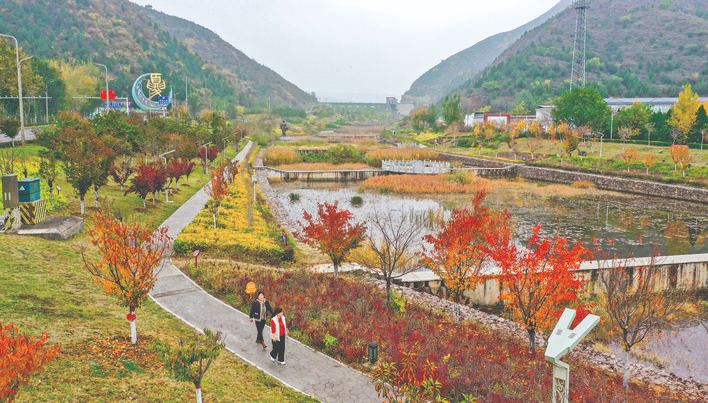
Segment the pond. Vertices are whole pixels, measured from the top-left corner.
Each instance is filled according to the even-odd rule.
[[[508,209],[512,214],[516,225],[517,239],[520,243],[526,243],[533,227],[540,223],[543,227],[542,236],[550,236],[556,233],[572,240],[581,239],[589,248],[593,239],[609,239],[615,242],[614,249],[606,252],[616,252],[620,255],[651,256],[654,244],[658,244],[661,255],[670,255],[708,253],[708,205],[670,200],[647,196],[632,195],[594,190],[582,191],[571,197],[550,195],[537,191],[518,191],[512,182],[504,182],[506,187],[497,189],[488,195],[485,204]],[[428,195],[418,197],[394,194],[381,194],[377,192],[360,192],[360,183],[332,184],[293,182],[272,185],[291,219],[301,222],[303,209],[314,214],[318,203],[339,201],[339,206],[350,210],[357,220],[364,221],[372,211],[399,210],[413,210],[420,212],[442,208],[448,210],[465,205],[470,200],[470,196]],[[353,196],[360,196],[364,203],[358,207],[350,203]],[[291,202],[289,196],[292,192],[299,195],[299,201]]]
[[[509,209],[516,223],[517,241],[525,244],[534,225],[541,224],[544,229],[542,235],[547,236],[557,233],[570,239],[581,239],[588,246],[593,238],[614,240],[616,248],[607,252],[623,255],[651,256],[654,243],[658,244],[661,255],[708,253],[708,206],[702,204],[669,200],[648,196],[640,196],[593,190],[581,191],[571,197],[548,194],[542,191],[520,191],[519,187],[507,183],[504,188],[497,188],[487,196],[485,204]],[[291,219],[301,222],[303,209],[316,214],[317,203],[339,201],[339,207],[351,210],[357,220],[366,220],[368,214],[377,211],[413,209],[420,212],[442,208],[448,210],[461,206],[470,200],[470,196],[410,196],[360,191],[360,184],[282,183],[272,185]],[[708,382],[708,329],[694,323],[672,332],[654,334],[643,344],[635,348],[643,350],[647,356],[656,356],[667,369],[683,377],[692,377],[700,382]],[[360,207],[351,204],[351,198],[359,195],[364,201]],[[621,346],[612,344],[611,350],[621,358]],[[298,202],[291,202],[289,196],[292,192],[299,195]],[[639,241],[638,236],[643,236],[643,243]]]

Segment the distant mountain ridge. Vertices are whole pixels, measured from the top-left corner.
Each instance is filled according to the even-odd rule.
[[[221,71],[229,77],[233,83],[254,96],[258,94],[272,96],[272,102],[276,105],[285,103],[289,106],[295,107],[315,102],[316,98],[312,95],[305,92],[286,80],[269,68],[255,61],[211,31],[192,22],[151,9],[146,9],[147,15],[161,27],[186,45],[190,50],[216,66],[220,67]]]
[[[418,106],[435,103],[470,79],[490,64],[512,44],[526,32],[538,26],[567,8],[572,4],[572,0],[562,0],[545,13],[531,21],[513,30],[491,36],[447,58],[415,80],[408,91],[406,91],[402,97],[401,103],[412,103]]]
[[[182,19],[170,16],[125,0],[6,0],[0,4],[0,32],[15,35],[26,53],[43,58],[106,64],[112,89],[121,95],[129,93],[133,82],[141,73],[160,72],[168,83],[184,96],[184,89],[188,80],[189,94],[198,94],[197,108],[210,108],[233,111],[234,106],[261,107],[269,104],[275,107],[299,107],[317,102],[315,97],[301,90],[268,68],[254,61],[207,29]]]
[[[686,83],[690,83],[699,95],[708,95],[708,3],[704,0],[592,0],[587,15],[586,83],[596,88],[603,97],[676,97]],[[466,110],[473,110],[487,106],[494,112],[516,110],[529,112],[536,106],[548,102],[568,89],[571,66],[576,14],[574,8],[568,8],[536,28],[528,32],[507,49],[487,68],[453,91],[461,94]]]

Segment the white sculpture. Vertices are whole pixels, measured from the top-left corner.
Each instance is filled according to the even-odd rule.
[[[571,309],[566,308],[557,323],[548,341],[545,353],[545,357],[547,361],[553,364],[553,403],[560,402],[567,403],[569,395],[569,365],[559,360],[570,351],[600,322],[600,317],[589,313],[576,327],[571,329],[571,325],[576,315],[576,311]]]

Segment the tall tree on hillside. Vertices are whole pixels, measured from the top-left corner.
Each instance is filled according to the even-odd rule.
[[[120,305],[129,308],[128,319],[131,323],[131,340],[134,345],[137,341],[136,320],[135,309],[140,308],[157,281],[157,270],[168,255],[171,248],[171,239],[167,234],[167,227],[161,227],[154,231],[139,224],[130,224],[121,222],[102,212],[98,212],[94,217],[95,226],[89,233],[91,237],[91,244],[97,246],[102,256],[101,260],[97,262],[91,260],[83,249],[81,252],[85,267],[91,275],[95,277],[96,282],[103,286],[105,292],[117,298]]]
[[[533,233],[526,248],[517,246],[512,237],[507,234],[488,234],[486,240],[489,244],[490,253],[501,272],[496,277],[504,287],[500,298],[508,304],[516,319],[524,325],[529,336],[530,350],[535,351],[536,343],[535,336],[538,330],[551,328],[566,306],[577,298],[577,294],[582,286],[582,282],[576,278],[575,272],[583,261],[592,256],[579,240],[573,244],[565,238],[556,235],[552,238],[540,238],[541,225],[533,227]]]
[[[392,279],[398,278],[418,269],[418,260],[415,254],[414,250],[419,243],[424,229],[423,225],[414,215],[413,211],[393,211],[389,210],[386,214],[378,211],[371,214],[368,220],[369,227],[363,247],[355,252],[353,260],[369,268],[378,274],[382,275],[386,283],[386,292],[387,300],[390,304],[390,288]]]
[[[553,111],[553,119],[555,123],[563,122],[568,124],[573,127],[588,126],[594,131],[599,132],[605,132],[609,126],[610,120],[610,110],[607,104],[597,90],[591,87],[578,87],[576,86],[559,97],[555,104],[556,106]]]
[[[349,210],[339,209],[337,201],[332,204],[326,202],[317,204],[317,216],[315,217],[303,209],[303,217],[306,222],[301,233],[294,233],[295,237],[309,245],[318,249],[323,253],[328,255],[332,261],[334,268],[334,278],[338,281],[338,269],[349,253],[361,244],[366,232],[366,224],[353,222],[354,216]]]
[[[611,322],[620,332],[621,342],[625,352],[623,385],[628,389],[630,377],[629,354],[632,347],[642,342],[651,330],[666,325],[670,316],[681,308],[695,292],[696,286],[694,274],[689,272],[681,273],[669,270],[669,279],[661,280],[661,273],[667,268],[662,268],[657,246],[651,257],[639,260],[633,257],[621,258],[614,256],[603,256],[601,252],[596,252],[599,276],[605,309]],[[664,291],[658,288],[663,284],[667,284],[670,288]]]
[[[443,103],[443,118],[448,126],[452,125],[454,123],[461,123],[464,117],[462,111],[459,94],[456,93],[446,97]]]
[[[677,131],[679,135],[675,139],[675,144],[685,144],[687,137],[694,127],[697,117],[698,110],[701,105],[698,99],[698,95],[692,89],[691,84],[686,84],[683,91],[679,94],[678,101],[673,105],[671,115],[668,124]]]
[[[464,292],[480,283],[485,275],[484,270],[493,262],[484,236],[489,232],[511,234],[510,221],[511,216],[506,210],[501,211],[482,206],[482,202],[486,196],[486,192],[480,191],[472,200],[472,208],[459,208],[454,210],[449,218],[439,223],[441,229],[436,233],[422,237],[430,246],[423,246],[421,255],[421,263],[440,277],[451,294],[455,302],[462,302]],[[459,322],[459,309],[454,311],[456,322]]]

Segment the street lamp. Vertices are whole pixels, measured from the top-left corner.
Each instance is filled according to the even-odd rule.
[[[94,63],[95,65],[104,67],[105,69],[105,73],[106,93],[106,110],[108,110],[110,104],[109,103],[109,92],[108,87],[108,70],[106,65],[98,63]]]
[[[208,175],[209,169],[208,171],[209,166],[208,159],[208,148],[205,148],[204,159],[206,168],[206,172]],[[200,149],[207,146],[207,145],[212,144],[212,142],[208,142],[208,143],[203,144],[199,147]]]
[[[613,120],[614,116],[619,112],[617,112],[613,110],[611,113],[611,125],[610,136],[610,140],[612,140],[613,126]]]
[[[31,59],[31,57],[20,60],[19,57],[19,49],[18,40],[14,36],[6,34],[0,34],[0,36],[11,38],[14,40],[16,52],[16,61],[18,81],[18,98],[19,102],[20,124],[21,141],[23,146],[25,145],[24,121],[23,98],[22,90],[21,69],[21,62],[27,60]]]

